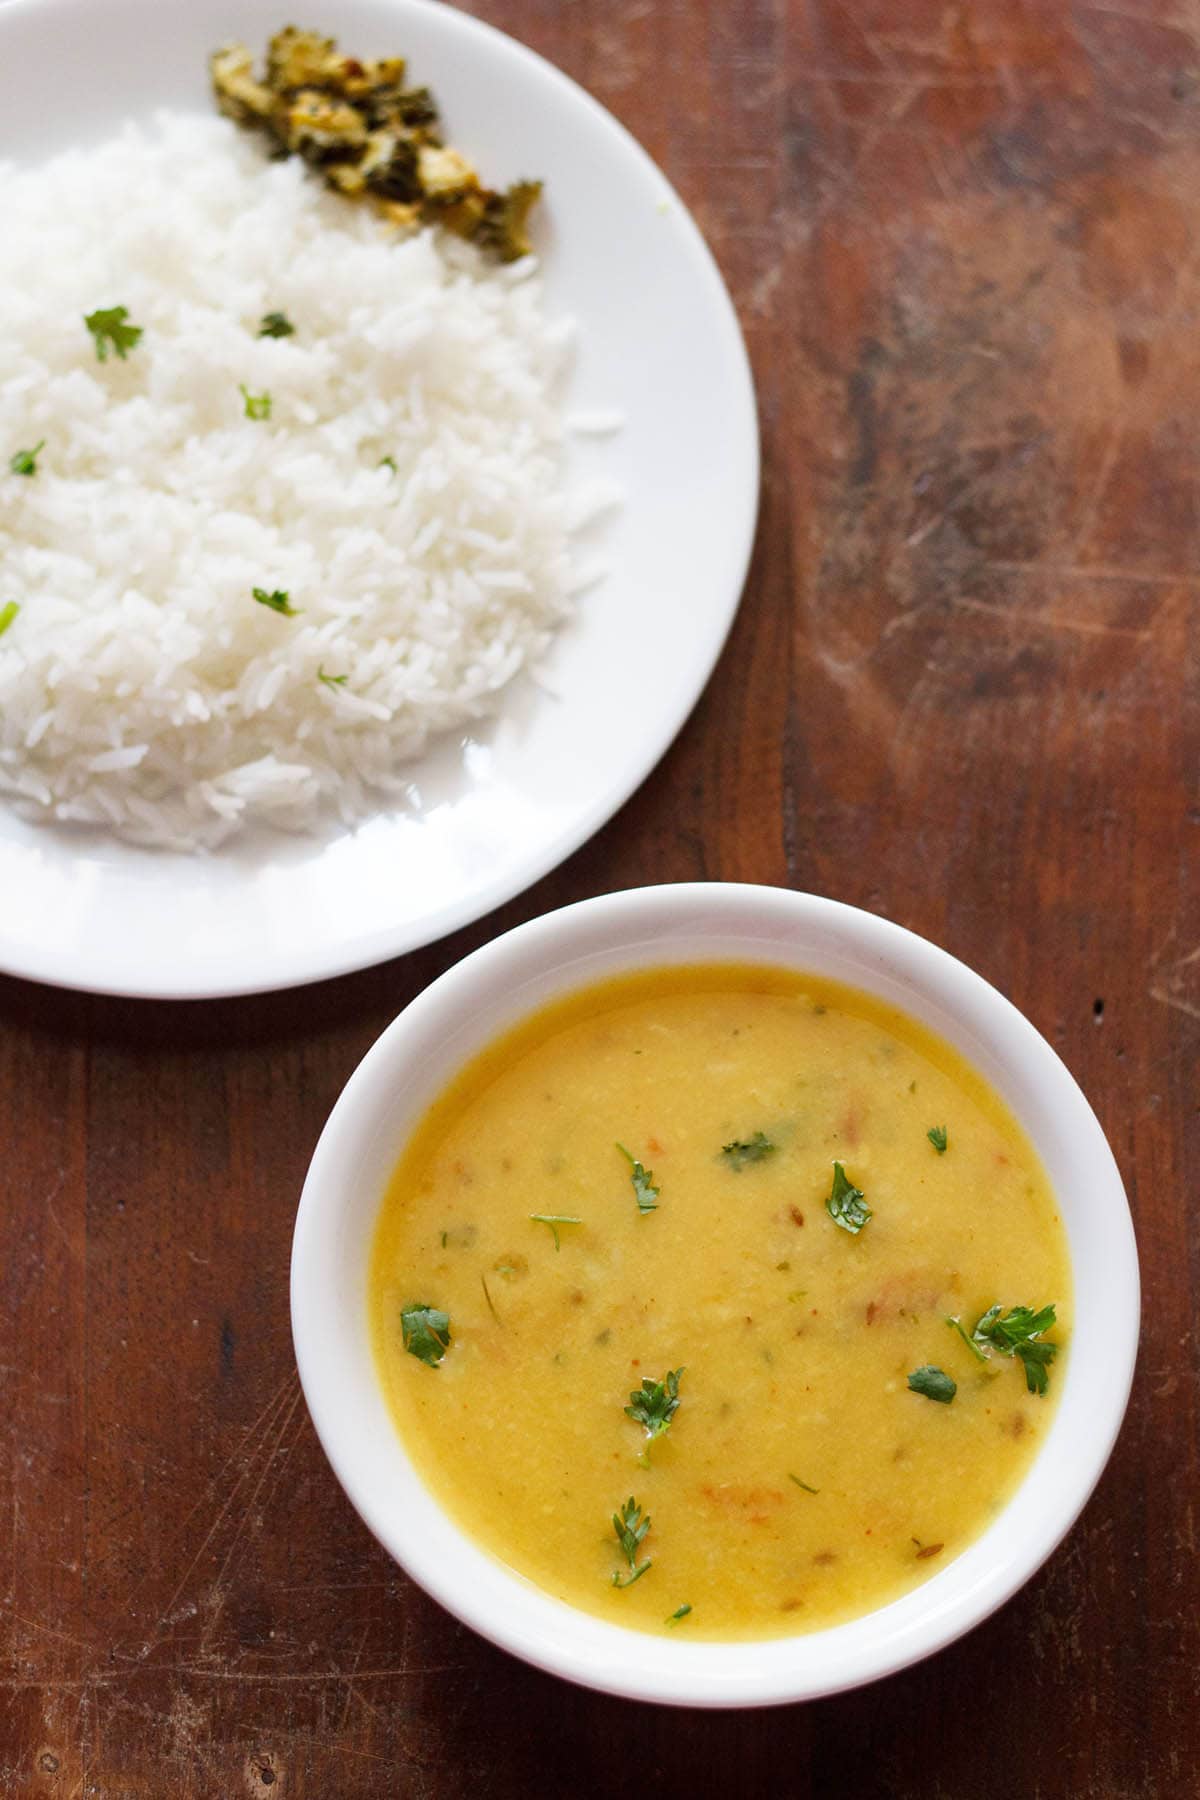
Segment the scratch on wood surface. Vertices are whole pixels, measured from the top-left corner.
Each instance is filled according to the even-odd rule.
[[[373,1717],[379,1718],[379,1710],[372,1705],[356,1686],[356,1680],[362,1661],[370,1628],[369,1622],[364,1627],[352,1667],[345,1677],[347,1691],[345,1704],[338,1730],[343,1730],[347,1724],[352,1700],[356,1699]]]
[[[269,1735],[271,1739],[285,1742],[291,1747],[298,1747],[314,1751],[322,1755],[331,1754],[381,1764],[393,1769],[399,1760],[405,1767],[426,1768],[430,1765],[409,1752],[402,1755],[396,1753],[385,1755],[336,1739],[295,1728],[272,1727]],[[264,1733],[245,1726],[246,1733],[257,1743],[263,1742]],[[398,1791],[389,1787],[390,1792]],[[261,1793],[261,1786],[256,1790]]]
[[[811,213],[810,230],[824,221],[854,187],[861,171],[883,137],[904,119],[920,97],[927,91],[929,83],[918,79],[899,85],[895,100],[882,117],[873,123],[863,134],[853,154],[836,165],[833,180]],[[849,132],[852,124],[841,105],[835,87],[830,87],[829,94],[843,130]]]
[[[1097,473],[1090,492],[1083,506],[1079,523],[1073,535],[1071,550],[1077,555],[1082,551],[1092,532],[1103,496],[1106,491],[1124,439],[1128,412],[1128,401],[1125,416],[1115,418],[1111,423]]]
[[[187,1764],[200,1764],[203,1768],[211,1765],[212,1747],[211,1715],[207,1707],[181,1686],[174,1686],[171,1692],[170,1706],[162,1721],[169,1736],[171,1751],[177,1761]]]
[[[1147,12],[1103,3],[1103,0],[1083,0],[1080,9],[1084,14],[1093,14],[1120,19],[1143,27],[1147,21]],[[1160,18],[1157,22],[1189,36],[1194,36],[1196,21],[1179,14],[1172,14]]]
[[[896,68],[905,56],[911,57],[930,58],[944,66],[955,56],[954,48],[947,44],[945,31],[946,19],[954,17],[956,9],[943,9],[936,15],[938,22],[933,30],[923,33],[911,29],[903,30],[893,27],[886,30],[863,28],[862,37],[870,51],[882,62]]]
[[[957,197],[949,168],[940,143],[931,133],[925,131],[920,134],[919,141],[922,153],[944,200],[947,205],[955,205]]]
[[[0,1676],[0,1693],[40,1692],[58,1695],[90,1693],[101,1688],[123,1690],[138,1681],[171,1676],[197,1681],[267,1689],[306,1687],[317,1688],[389,1680],[406,1681],[461,1673],[470,1666],[467,1658],[433,1664],[400,1663],[362,1668],[358,1662],[348,1671],[338,1666],[305,1670],[248,1670],[225,1667],[208,1659],[188,1660],[167,1663],[147,1661],[98,1666],[76,1675],[44,1674]]]
[[[99,1721],[100,1713],[98,1688],[85,1688],[79,1696],[77,1723],[77,1741],[82,1745],[82,1766],[76,1786],[72,1791],[71,1800],[87,1795],[89,1791],[89,1776],[99,1751]],[[90,1711],[94,1719],[93,1729],[88,1729],[87,1715]]]
[[[39,1635],[62,1641],[91,1654],[93,1647],[89,1642],[42,1621],[30,1618],[19,1612],[9,1602],[0,1602],[0,1610],[12,1619]]]
[[[843,85],[890,88],[894,87],[914,94],[928,90],[973,91],[1003,89],[1005,85],[1000,76],[942,76],[919,78],[897,72],[869,72],[820,67],[798,69],[793,78],[801,84],[829,83]]]
[[[937,608],[930,602],[922,602],[905,609],[895,615],[884,626],[879,635],[878,643],[883,644],[896,634],[935,612]]]
[[[1127,395],[1114,419],[1095,480],[1083,506],[1079,524],[1073,536],[1072,550],[1077,555],[1082,551],[1093,529],[1128,432],[1140,413],[1139,395]],[[1162,332],[1178,318],[1200,267],[1200,244],[1190,257],[1180,266],[1169,297],[1160,313],[1157,329]]]
[[[916,527],[905,537],[892,558],[902,549],[914,549],[950,515],[994,479],[994,470],[989,466],[956,487],[943,504],[928,518]]]
[[[14,1484],[12,1496],[11,1540],[11,1571],[8,1591],[9,1601],[16,1594],[18,1575],[21,1566],[19,1545],[20,1541],[20,1501]]]
[[[297,1379],[295,1390],[279,1424],[270,1449],[263,1458],[263,1467],[251,1493],[243,1505],[225,1554],[210,1591],[214,1598],[209,1608],[202,1644],[207,1647],[223,1606],[223,1584],[263,1489],[269,1478],[271,1483],[266,1496],[268,1500],[277,1487],[284,1465],[305,1425],[306,1414],[301,1413],[299,1428],[284,1450],[282,1445],[300,1405],[301,1393]]]
[[[989,559],[987,568],[998,572],[1076,580],[1151,586],[1194,587],[1200,585],[1200,570],[1147,570],[1100,564],[1050,562]]]
[[[1154,634],[1149,630],[1118,626],[1099,621],[1088,621],[1057,614],[1031,611],[963,596],[954,596],[950,603],[959,610],[997,617],[1017,630],[1027,626],[1101,637],[1118,637],[1134,641],[1148,641]]]
[[[1200,991],[1195,995],[1180,990],[1189,980],[1189,974],[1194,968],[1200,976],[1200,946],[1165,967],[1157,957],[1151,964],[1153,978],[1148,987],[1149,996],[1170,1008],[1200,1021]]]
[[[374,1593],[390,1598],[395,1598],[405,1578],[397,1571],[393,1578],[381,1581],[377,1578],[361,1581],[347,1580],[317,1581],[282,1584],[279,1591],[285,1593],[296,1593],[311,1594],[321,1592],[361,1592]]]
[[[203,1661],[156,1665],[145,1672],[167,1673],[216,1682],[259,1687],[344,1684],[348,1678],[346,1672],[339,1668],[298,1671],[277,1670],[249,1672],[224,1668]],[[397,1679],[410,1679],[461,1672],[467,1666],[464,1661],[430,1665],[401,1664],[354,1670],[355,1682]]]
[[[782,282],[784,269],[782,259],[769,266],[751,287],[745,301],[746,309],[758,316],[769,315],[776,292]]]
[[[147,1654],[171,1623],[173,1613],[191,1578],[234,1504],[240,1489],[258,1466],[255,1454],[260,1441],[269,1435],[279,1416],[286,1408],[289,1421],[299,1397],[298,1377],[294,1371],[286,1376],[271,1399],[244,1434],[238,1448],[226,1461],[208,1485],[204,1496],[191,1510],[184,1522],[186,1526],[206,1499],[211,1500],[225,1478],[239,1461],[243,1465],[229,1488],[211,1523],[159,1617],[143,1654]],[[254,1489],[256,1494],[270,1464],[269,1457]]]
[[[221,1485],[226,1477],[237,1464],[244,1464],[238,1480],[243,1479],[249,1466],[249,1460],[258,1436],[269,1430],[271,1417],[282,1403],[293,1383],[298,1382],[298,1375],[293,1371],[285,1376],[262,1410],[245,1430],[237,1448],[231,1453],[208,1483],[205,1490],[189,1510],[182,1521],[181,1530],[187,1527],[204,1504]]]
[[[73,1241],[67,1232],[54,1207],[52,1199],[47,1195],[45,1202],[46,1213],[72,1260],[79,1264],[84,1263],[84,1251],[81,1245]]]
[[[52,1693],[56,1695],[75,1694],[98,1687],[114,1685],[119,1677],[116,1670],[103,1673],[93,1672],[83,1676],[49,1676],[42,1674],[19,1677],[0,1676],[0,1692],[12,1694],[30,1692]]]
[[[297,1750],[314,1751],[365,1760],[387,1762],[393,1769],[400,1763],[406,1771],[446,1770],[444,1756],[435,1748],[430,1756],[422,1756],[412,1746],[412,1739],[408,1738],[388,1756],[383,1756],[340,1738],[290,1725],[271,1726],[269,1737],[270,1743],[281,1742],[293,1753]],[[269,1740],[260,1727],[240,1724],[234,1728],[244,1732],[248,1740],[257,1747]],[[406,1786],[403,1791],[405,1800],[414,1800],[412,1787]],[[397,1787],[389,1783],[388,1794],[400,1792]]]

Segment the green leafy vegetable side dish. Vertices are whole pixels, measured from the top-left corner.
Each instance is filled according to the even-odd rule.
[[[929,1129],[926,1134],[929,1141],[939,1155],[944,1154],[947,1148],[947,1131],[945,1126],[936,1126]]]
[[[85,326],[93,336],[97,359],[105,363],[111,350],[121,361],[126,359],[128,351],[137,345],[143,334],[143,329],[126,323],[130,314],[125,306],[98,309],[83,317]]]
[[[257,586],[252,589],[253,599],[260,604],[282,615],[289,616],[297,616],[299,610],[291,606],[289,592],[282,590],[269,591]]]
[[[631,1166],[631,1179],[639,1211],[643,1215],[656,1210],[660,1189],[653,1183],[653,1172],[647,1169],[623,1144],[618,1143],[614,1146],[624,1156]]]
[[[923,1365],[908,1375],[908,1389],[934,1401],[949,1404],[953,1399],[957,1390],[957,1383],[940,1369],[932,1365]]]
[[[288,337],[295,334],[295,327],[282,311],[271,311],[262,317],[257,335],[261,338],[267,337],[277,339]]]
[[[653,1439],[667,1431],[680,1404],[679,1382],[684,1370],[682,1366],[677,1370],[668,1372],[660,1382],[644,1377],[640,1390],[634,1390],[630,1395],[630,1404],[623,1409],[629,1417],[644,1427],[647,1437]]]
[[[244,400],[244,414],[247,419],[258,421],[266,421],[271,418],[272,398],[268,391],[255,395],[242,383],[238,383],[239,388]]]
[[[866,1204],[863,1192],[851,1184],[841,1163],[835,1160],[833,1164],[834,1175],[831,1192],[825,1202],[826,1209],[835,1223],[845,1231],[857,1235],[873,1216],[871,1208]]]
[[[555,1252],[560,1251],[561,1245],[558,1227],[562,1225],[577,1225],[583,1222],[578,1216],[560,1215],[532,1214],[530,1218],[532,1222],[538,1222],[546,1224],[550,1229],[554,1240]]]
[[[634,1497],[630,1496],[620,1510],[611,1517],[620,1550],[627,1563],[629,1574],[623,1578],[615,1570],[612,1576],[612,1586],[619,1588],[629,1587],[652,1567],[652,1558],[639,1564],[637,1559],[643,1542],[650,1528],[651,1522],[649,1515],[644,1515]]]
[[[265,131],[274,156],[301,155],[339,194],[378,206],[395,226],[440,225],[507,263],[531,253],[527,218],[541,191],[541,182],[520,180],[501,192],[485,187],[472,165],[445,140],[435,100],[428,88],[406,86],[404,58],[359,58],[339,54],[335,40],[289,26],[272,36],[261,75],[248,46],[227,42],[210,57],[210,72],[218,107],[240,125]]]
[[[987,1353],[994,1349],[1005,1355],[1019,1357],[1024,1367],[1028,1391],[1042,1397],[1048,1389],[1048,1370],[1058,1351],[1058,1344],[1044,1339],[1043,1334],[1056,1323],[1056,1304],[1051,1303],[1037,1310],[1017,1305],[1003,1315],[1000,1303],[996,1303],[983,1314],[974,1328],[973,1341]]]
[[[777,1150],[777,1146],[766,1135],[763,1131],[758,1130],[748,1140],[733,1140],[722,1147],[721,1155],[725,1158],[734,1171],[739,1172],[748,1164],[758,1163]]]
[[[13,474],[30,477],[37,473],[37,457],[44,448],[46,440],[43,439],[30,449],[18,450],[10,459],[9,467]]]
[[[414,1302],[402,1309],[401,1316],[402,1343],[405,1350],[433,1369],[441,1363],[451,1342],[450,1321],[447,1314],[425,1303]]]

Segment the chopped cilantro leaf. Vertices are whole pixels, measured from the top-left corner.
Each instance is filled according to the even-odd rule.
[[[269,392],[254,395],[244,384],[238,383],[239,388],[244,400],[244,414],[247,419],[258,421],[265,421],[271,418],[272,398]]]
[[[394,458],[390,455],[386,455],[379,459],[378,468],[388,468],[392,474],[398,473],[398,467]]]
[[[647,1438],[654,1439],[669,1428],[680,1403],[678,1390],[680,1377],[684,1371],[682,1365],[678,1371],[668,1371],[661,1381],[643,1377],[641,1388],[630,1393],[630,1404],[623,1409],[629,1417],[644,1427]]]
[[[909,1389],[934,1401],[949,1404],[953,1399],[957,1390],[957,1383],[934,1365],[924,1365],[909,1374],[907,1384]]]
[[[835,1160],[833,1164],[834,1173],[831,1192],[825,1201],[826,1210],[837,1225],[851,1234],[858,1234],[873,1215],[870,1207],[866,1204],[863,1192],[851,1184],[847,1178],[842,1164]]]
[[[1048,1387],[1048,1370],[1057,1353],[1058,1345],[1049,1340],[1022,1344],[1015,1346],[1015,1354],[1021,1361],[1024,1367],[1028,1391],[1040,1397],[1045,1395]]]
[[[956,1331],[966,1346],[977,1359],[985,1362],[987,1358],[986,1352],[976,1343],[968,1333],[957,1316],[946,1315],[945,1320],[946,1325]]]
[[[722,1147],[721,1155],[725,1158],[733,1170],[739,1172],[748,1164],[760,1162],[777,1150],[777,1146],[762,1131],[758,1129],[749,1140],[733,1140]]]
[[[291,606],[289,592],[282,590],[268,591],[260,587],[253,587],[252,592],[254,600],[260,604],[276,612],[286,616],[296,616],[300,610]]]
[[[1020,1344],[1038,1338],[1056,1322],[1056,1310],[1053,1302],[1037,1311],[1025,1306],[1014,1307],[1002,1316],[1002,1306],[997,1302],[978,1321],[973,1334],[976,1340],[988,1343],[1007,1354],[1012,1354]]]
[[[266,337],[280,339],[294,335],[295,327],[282,311],[271,311],[262,317],[257,335],[261,338]]]
[[[93,336],[97,359],[102,362],[106,361],[111,349],[120,360],[125,360],[128,350],[136,346],[143,334],[142,328],[126,324],[128,310],[124,305],[97,310],[83,317],[85,326]]]
[[[611,1517],[620,1550],[625,1559],[630,1572],[623,1580],[617,1571],[612,1574],[612,1586],[619,1588],[629,1587],[652,1567],[651,1558],[640,1564],[637,1559],[642,1543],[650,1528],[651,1522],[649,1515],[644,1515],[634,1497],[630,1496],[620,1510]]]
[[[44,448],[46,440],[43,439],[30,449],[22,449],[14,453],[10,459],[9,466],[13,474],[30,477],[37,473],[37,457]]]
[[[643,1215],[656,1210],[660,1189],[653,1183],[653,1172],[648,1169],[623,1145],[618,1142],[615,1146],[631,1165],[631,1179],[639,1211]]]
[[[318,670],[318,680],[323,684],[333,689],[341,688],[348,680],[348,674],[332,675],[326,673],[322,664]]]
[[[575,1225],[583,1223],[578,1216],[558,1215],[534,1214],[529,1216],[531,1221],[545,1223],[550,1229],[554,1239],[555,1251],[559,1251],[561,1247],[558,1226],[568,1224]]]
[[[10,600],[0,607],[0,637],[6,632],[16,619],[21,609],[19,603]]]
[[[405,1350],[431,1367],[438,1367],[451,1343],[450,1321],[447,1314],[427,1304],[415,1302],[401,1309],[402,1342]]]
[[[693,1609],[690,1603],[685,1603],[676,1609],[664,1622],[668,1627],[673,1626],[688,1616]]]
[[[1047,1391],[1049,1366],[1057,1354],[1059,1345],[1043,1338],[1043,1334],[1056,1323],[1056,1311],[1054,1302],[1038,1310],[1023,1306],[1013,1307],[1003,1316],[1000,1304],[996,1303],[978,1320],[972,1335],[974,1341],[985,1353],[993,1348],[1005,1355],[1019,1357],[1024,1367],[1028,1391],[1041,1396]]]
[[[947,1131],[945,1126],[936,1126],[929,1129],[926,1134],[929,1141],[939,1155],[944,1154],[947,1148]]]

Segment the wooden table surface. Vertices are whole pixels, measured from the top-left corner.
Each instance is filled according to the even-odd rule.
[[[610,826],[538,888],[454,938],[376,970],[295,993],[212,1005],[121,1004],[0,980],[0,1396],[0,1791],[6,1796],[562,1796],[596,1794],[1135,1797],[1195,1795],[1200,1744],[1197,1531],[1200,1245],[1186,1173],[1200,1123],[1193,1063],[1200,1022],[1196,672],[1200,625],[1200,10],[1194,1],[827,0],[488,0],[478,8],[574,74],[635,131],[695,210],[733,291],[754,359],[766,481],[756,556],[734,635],[701,703],[662,764]],[[567,901],[641,882],[698,878],[775,882],[838,897],[899,920],[965,959],[1014,999],[1058,1049],[1095,1104],[1127,1181],[1139,1230],[1146,1305],[1141,1359],[1125,1433],[1084,1518],[1044,1571],[986,1627],[917,1670],[828,1702],[753,1714],[692,1716],[573,1691],[491,1649],[411,1587],[357,1521],[323,1460],[300,1398],[288,1330],[288,1256],[294,1209],[310,1151],[341,1085],[382,1026],[438,971],[503,928]]]

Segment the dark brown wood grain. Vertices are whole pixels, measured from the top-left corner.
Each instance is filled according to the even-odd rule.
[[[993,1793],[1105,1800],[1194,1795],[1200,1743],[1197,1148],[1200,933],[1197,671],[1200,624],[1200,13],[1193,0],[1093,5],[1037,0],[488,0],[477,8],[579,77],[645,142],[698,215],[732,288],[755,362],[766,480],[755,561],[733,638],[697,710],[658,770],[600,836],[527,895],[445,943],[316,990],[206,1006],[133,1005],[0,982],[0,1793],[52,1797],[344,1796],[834,1794],[952,1800]],[[917,1670],[837,1700],[760,1714],[691,1716],[578,1692],[515,1663],[451,1621],[404,1579],[355,1518],[322,1458],[298,1394],[286,1309],[290,1230],[306,1162],[334,1096],[377,1032],[419,988],[471,946],[546,908],[626,884],[702,877],[786,883],[864,905],[934,938],[1006,991],[1058,1048],[1095,1104],[1125,1174],[1138,1224],[1146,1299],[1141,1362],[1124,1436],[1085,1517],[1044,1571],[986,1627]]]

